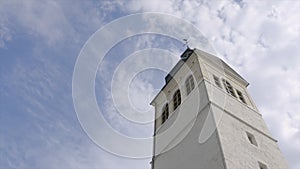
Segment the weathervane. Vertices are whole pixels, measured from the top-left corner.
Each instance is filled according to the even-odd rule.
[[[185,45],[188,49],[189,48],[188,43],[188,39],[183,39],[184,43],[185,41]]]

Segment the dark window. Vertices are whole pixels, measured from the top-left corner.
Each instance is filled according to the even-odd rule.
[[[259,169],[268,169],[266,165],[260,162],[258,162],[259,166]]]
[[[224,87],[225,85],[226,92],[235,97],[237,96],[235,94],[232,86],[227,80],[223,79],[222,79]]]
[[[255,138],[254,135],[248,132],[246,132],[247,136],[248,139],[250,143],[256,146],[257,146],[257,143]]]
[[[246,104],[246,102],[243,96],[242,92],[241,92],[238,90],[236,90],[239,100]]]
[[[169,108],[168,103],[163,107],[162,116],[162,124],[168,119],[169,115]]]
[[[174,111],[181,103],[181,97],[180,90],[178,90],[174,93],[173,98],[173,103]]]
[[[186,80],[185,83],[187,95],[193,90],[195,86],[194,82],[193,77],[191,74]]]
[[[222,89],[222,88],[219,78],[214,75],[213,74],[213,78],[215,83],[218,87]]]

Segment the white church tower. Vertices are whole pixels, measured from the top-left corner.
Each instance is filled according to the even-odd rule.
[[[188,49],[181,55],[181,59],[165,78],[166,83],[151,103],[155,108],[155,122],[152,165],[152,169],[289,169],[288,165],[277,145],[277,141],[271,135],[261,115],[257,109],[247,90],[249,83],[236,72],[220,59],[210,54],[197,49]]]

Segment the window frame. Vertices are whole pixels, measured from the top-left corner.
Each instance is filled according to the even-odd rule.
[[[268,169],[267,165],[259,161],[258,162],[259,169]]]
[[[236,92],[238,97],[240,101],[246,104],[247,104],[242,92],[236,89]]]
[[[185,86],[187,95],[189,95],[191,92],[195,87],[195,83],[194,79],[192,75],[190,75],[186,78],[185,82]]]
[[[222,79],[223,84],[227,93],[236,98],[237,98],[237,97],[234,91],[235,91],[233,87],[230,82],[224,79]]]
[[[162,111],[161,120],[162,118],[161,124],[164,124],[165,122],[169,117],[169,106],[167,102],[163,107]]]
[[[257,147],[258,146],[255,136],[251,133],[247,131],[246,130],[246,135],[249,142],[253,145]]]
[[[221,86],[220,78],[214,75],[213,76],[214,82],[216,86],[222,89],[222,84]]]
[[[179,89],[178,89],[174,92],[172,102],[173,100],[173,110],[175,111],[179,106],[180,104],[181,106],[181,93]]]

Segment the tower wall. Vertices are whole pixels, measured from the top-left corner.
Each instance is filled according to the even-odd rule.
[[[151,104],[155,106],[155,117],[154,146],[153,150],[154,154],[152,165],[153,169],[181,169],[185,168],[190,169],[249,169],[269,169],[273,168],[284,169],[288,169],[288,166],[277,145],[277,141],[272,137],[261,115],[257,109],[247,90],[248,82],[220,59],[207,53],[195,49],[192,54],[184,60],[180,60],[171,72],[173,79],[169,77],[164,87]],[[172,99],[173,93],[180,88],[181,96],[181,103],[178,108],[174,110]],[[188,94],[185,88],[185,81],[191,73],[195,82],[195,88]],[[170,114],[167,120],[162,125],[162,111],[163,107],[167,102],[169,105]],[[216,83],[215,77],[219,77],[221,86]],[[230,86],[226,85],[225,80]]]
[[[255,168],[259,169],[259,162],[265,164],[268,169],[288,169],[288,166],[277,145],[276,141],[272,138],[268,137],[259,130],[253,126],[248,125],[242,121],[227,113],[222,110],[218,107],[214,107],[213,111],[218,112],[216,111],[223,112],[223,114],[221,119],[217,126],[217,129],[227,168],[230,169],[239,169],[244,168],[255,169]],[[247,133],[253,134],[257,146],[251,143],[248,138]]]
[[[216,130],[210,135],[205,142],[201,143],[199,141],[199,135],[202,130],[204,124],[208,122],[214,125],[215,124],[212,118],[206,119],[211,112],[210,104],[206,104],[206,105],[197,115],[194,119],[185,126],[182,126],[183,130],[179,131],[175,137],[171,141],[167,139],[156,140],[156,145],[164,145],[164,141],[168,141],[167,149],[170,148],[168,151],[161,153],[155,157],[154,162],[154,169],[181,169],[185,168],[190,169],[225,169],[223,157],[218,137]],[[168,122],[171,123],[174,119],[171,118]],[[185,111],[180,111],[180,113],[185,113]],[[175,119],[179,115],[173,116]],[[156,152],[159,151],[157,147]],[[171,127],[166,125],[165,127]],[[167,129],[166,132],[170,132]]]

